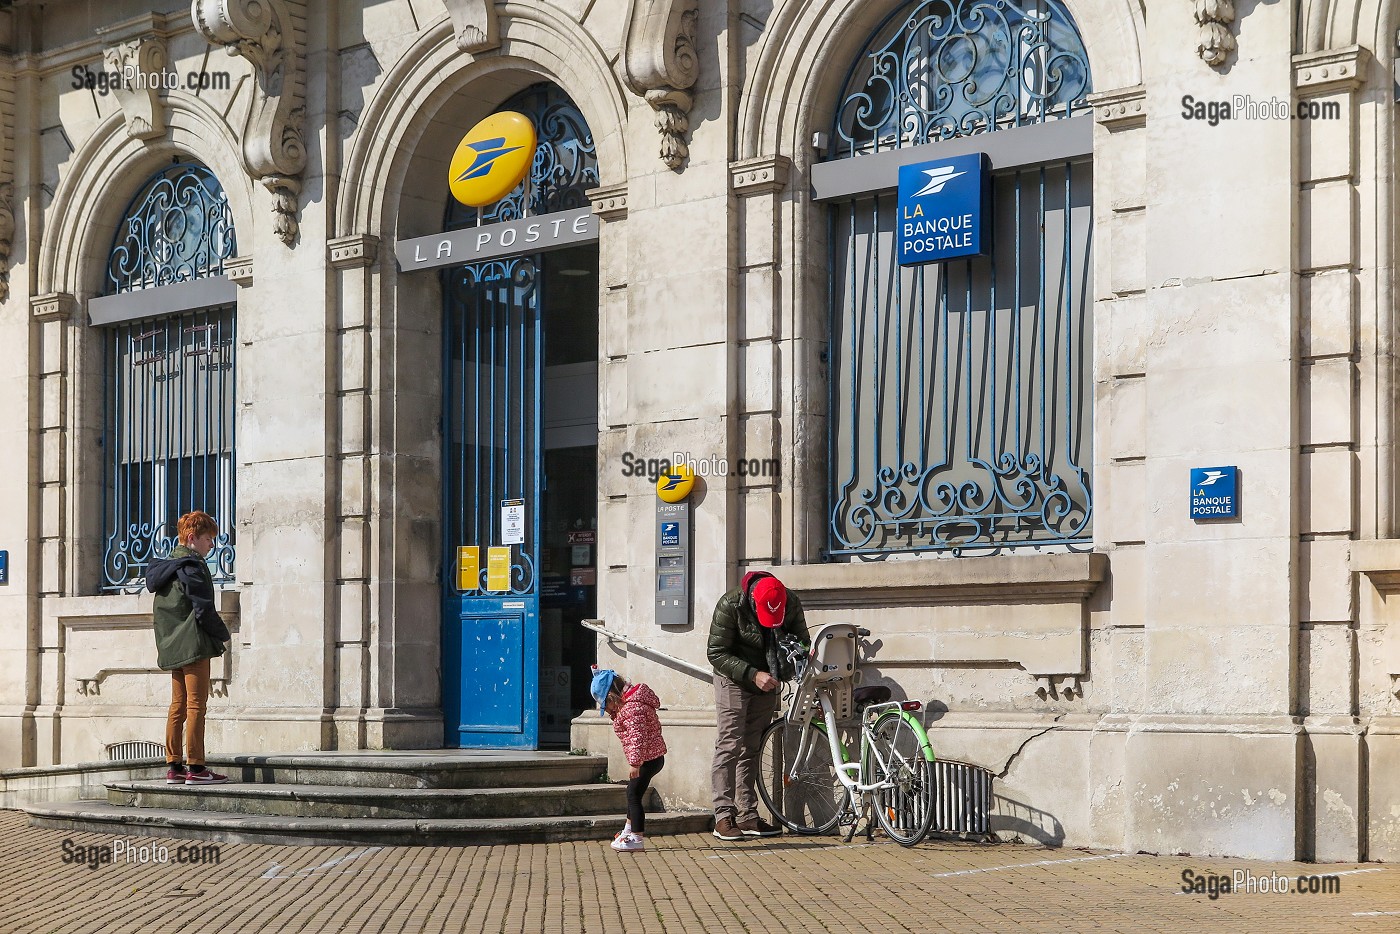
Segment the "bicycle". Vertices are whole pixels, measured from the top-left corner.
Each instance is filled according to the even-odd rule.
[[[830,624],[817,631],[810,652],[790,636],[780,642],[780,650],[792,663],[795,675],[785,688],[786,713],[765,728],[761,740],[758,789],[766,806],[785,827],[802,834],[825,834],[838,824],[850,826],[843,840],[849,843],[863,817],[868,840],[872,838],[876,819],[888,837],[907,847],[925,838],[933,821],[933,752],[926,732],[914,714],[922,706],[920,701],[891,701],[888,686],[854,686],[858,640],[870,636],[870,631],[848,624]],[[838,732],[838,720],[857,720],[860,737],[860,757],[853,762]]]

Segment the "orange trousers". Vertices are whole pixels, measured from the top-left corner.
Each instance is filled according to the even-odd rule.
[[[166,741],[166,757],[168,763],[186,762],[191,767],[203,766],[205,762],[205,724],[206,704],[210,689],[210,659],[206,659],[172,670],[172,700],[168,711]]]

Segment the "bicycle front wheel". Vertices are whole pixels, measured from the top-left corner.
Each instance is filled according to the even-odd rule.
[[[795,832],[805,834],[824,834],[832,830],[846,805],[848,793],[837,777],[826,732],[814,722],[804,728],[784,718],[771,723],[762,734],[757,785],[764,804],[783,825]],[[794,772],[793,759],[800,753],[801,760]],[[806,735],[805,745],[799,741]]]
[[[923,840],[932,825],[934,795],[932,762],[926,758],[924,737],[907,718],[907,714],[889,712],[879,718],[871,732],[866,759],[866,773],[876,782],[891,786],[874,792],[874,805],[879,823],[889,837],[903,846],[912,846]]]

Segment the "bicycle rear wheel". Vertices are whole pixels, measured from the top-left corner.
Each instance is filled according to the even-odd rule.
[[[762,734],[757,785],[764,804],[781,823],[793,831],[804,834],[823,834],[831,831],[846,805],[848,793],[837,777],[827,735],[814,721],[804,728],[783,718],[771,723]],[[807,740],[800,765],[790,778],[791,758],[798,754],[804,729]]]
[[[892,711],[881,716],[873,727],[864,771],[874,781],[893,785],[875,792],[873,803],[879,823],[888,836],[900,845],[911,846],[923,840],[931,827],[933,816],[933,768],[924,751],[924,737],[901,713]]]

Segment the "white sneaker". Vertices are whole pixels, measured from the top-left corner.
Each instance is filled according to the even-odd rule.
[[[618,835],[611,844],[612,849],[619,851],[641,851],[645,849],[645,840],[643,836],[629,832]]]

